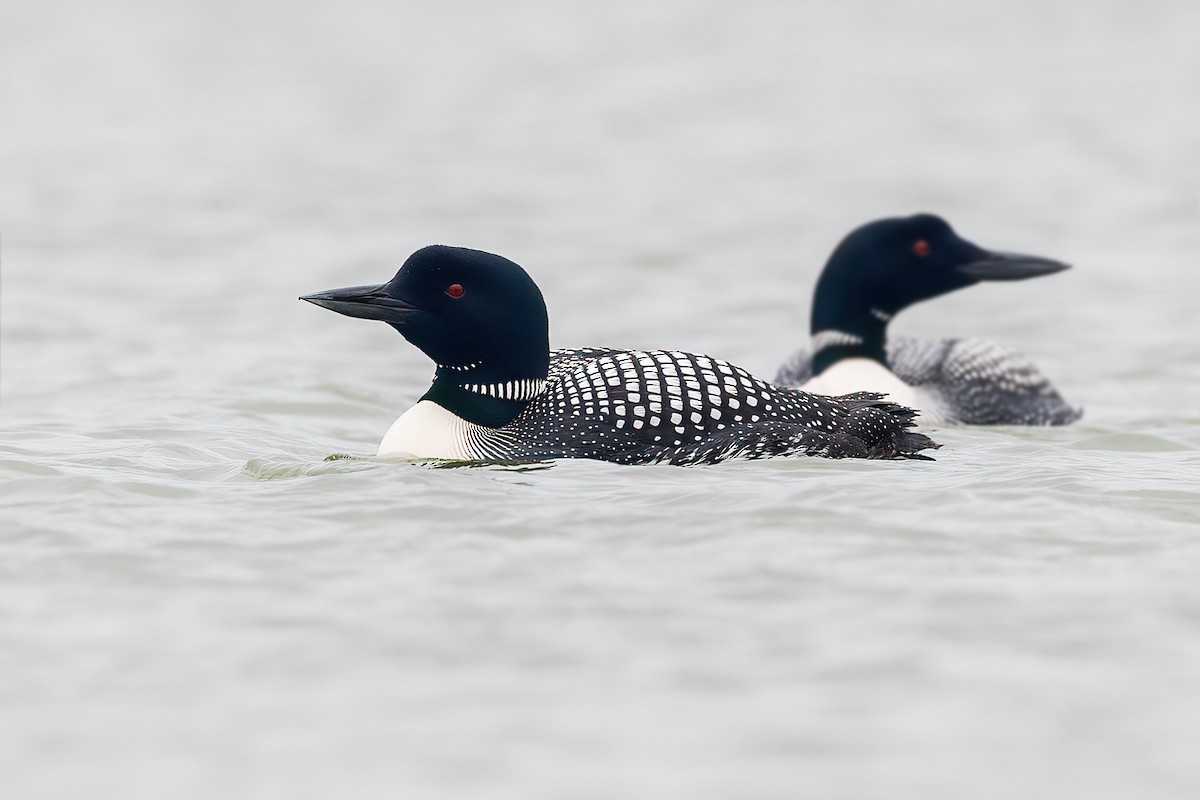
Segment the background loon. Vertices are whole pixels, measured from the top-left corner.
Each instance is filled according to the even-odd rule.
[[[388,284],[325,291],[300,298],[343,314],[387,322],[437,363],[433,384],[420,401],[393,424],[380,444],[379,453],[460,460],[517,461],[559,458],[588,458],[623,463],[709,463],[736,456],[749,458],[795,454],[871,458],[917,457],[920,450],[937,446],[924,435],[911,431],[913,412],[866,393],[844,398],[817,397],[798,390],[773,386],[726,362],[709,357],[673,351],[635,351],[598,348],[549,352],[547,312],[539,289],[520,266],[497,255],[461,248],[433,246],[416,251]]]
[[[943,219],[925,214],[871,222],[851,232],[835,249],[816,284],[811,317],[811,349],[795,352],[778,371],[774,382],[822,394],[868,391],[883,393],[894,402],[920,410],[922,422],[952,422],[969,424],[1060,425],[1076,421],[1083,412],[1069,405],[1027,357],[1008,349],[977,339],[920,340],[908,338],[886,339],[887,324],[898,312],[911,305],[983,281],[1019,280],[1058,272],[1069,267],[1061,262],[1033,256],[986,251],[959,237]]]

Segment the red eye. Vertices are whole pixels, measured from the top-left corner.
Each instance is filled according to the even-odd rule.
[[[918,240],[914,242],[912,247],[913,253],[919,257],[925,257],[929,255],[931,248],[928,242],[924,240]]]
[[[465,293],[464,287],[460,284],[455,283],[446,288],[446,294],[453,299],[460,299]]]

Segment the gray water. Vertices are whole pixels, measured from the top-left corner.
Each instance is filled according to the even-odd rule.
[[[3,3],[0,12],[0,789],[2,798],[1184,798],[1200,794],[1200,216],[1196,202],[1200,140],[1200,8],[1194,2],[655,2]],[[387,326],[339,317],[295,300],[307,291],[386,280],[412,250],[435,241],[499,251],[527,267],[548,297],[554,346],[668,347],[713,353],[767,377],[805,334],[810,291],[825,256],[846,231],[869,218],[937,211],[978,244],[1063,258],[1075,269],[1040,281],[978,287],[905,312],[893,328],[914,335],[980,335],[1028,353],[1087,416],[1067,429],[931,429],[943,446],[932,463],[789,459],[685,469],[570,462],[543,469],[433,469],[370,458],[386,426],[425,390],[431,365]]]

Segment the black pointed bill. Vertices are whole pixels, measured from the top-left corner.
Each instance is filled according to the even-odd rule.
[[[1001,252],[989,252],[981,259],[957,267],[958,272],[979,281],[1007,281],[1020,280],[1052,274],[1068,269],[1070,265],[1051,259],[1021,254]]]
[[[349,287],[318,292],[298,298],[347,316],[393,323],[399,323],[418,309],[410,304],[395,298],[387,293],[386,285]]]

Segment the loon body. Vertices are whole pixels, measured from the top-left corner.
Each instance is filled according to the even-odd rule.
[[[1039,257],[983,250],[958,236],[944,220],[929,214],[881,220],[857,228],[838,245],[823,270],[814,294],[811,324],[811,348],[795,352],[778,371],[774,382],[815,393],[836,395],[857,391],[878,392],[896,403],[919,410],[922,422],[997,425],[1063,425],[1077,420],[1083,412],[1067,403],[1030,360],[1016,352],[979,339],[949,339],[929,341],[887,335],[887,325],[896,314],[914,303],[988,280],[1019,280],[1066,270],[1067,264]]]
[[[770,384],[721,359],[677,351],[595,348],[549,351],[546,307],[537,286],[518,265],[497,255],[461,248],[430,246],[415,252],[389,283],[321,292],[301,298],[346,315],[386,321],[437,363],[433,384],[417,404],[394,422],[379,445],[379,455],[471,461],[532,461],[561,458],[588,458],[628,464],[665,462],[675,464],[714,463],[731,457],[754,458],[783,455],[872,458],[924,458],[919,452],[937,445],[912,429],[913,412],[868,392],[835,399]]]

